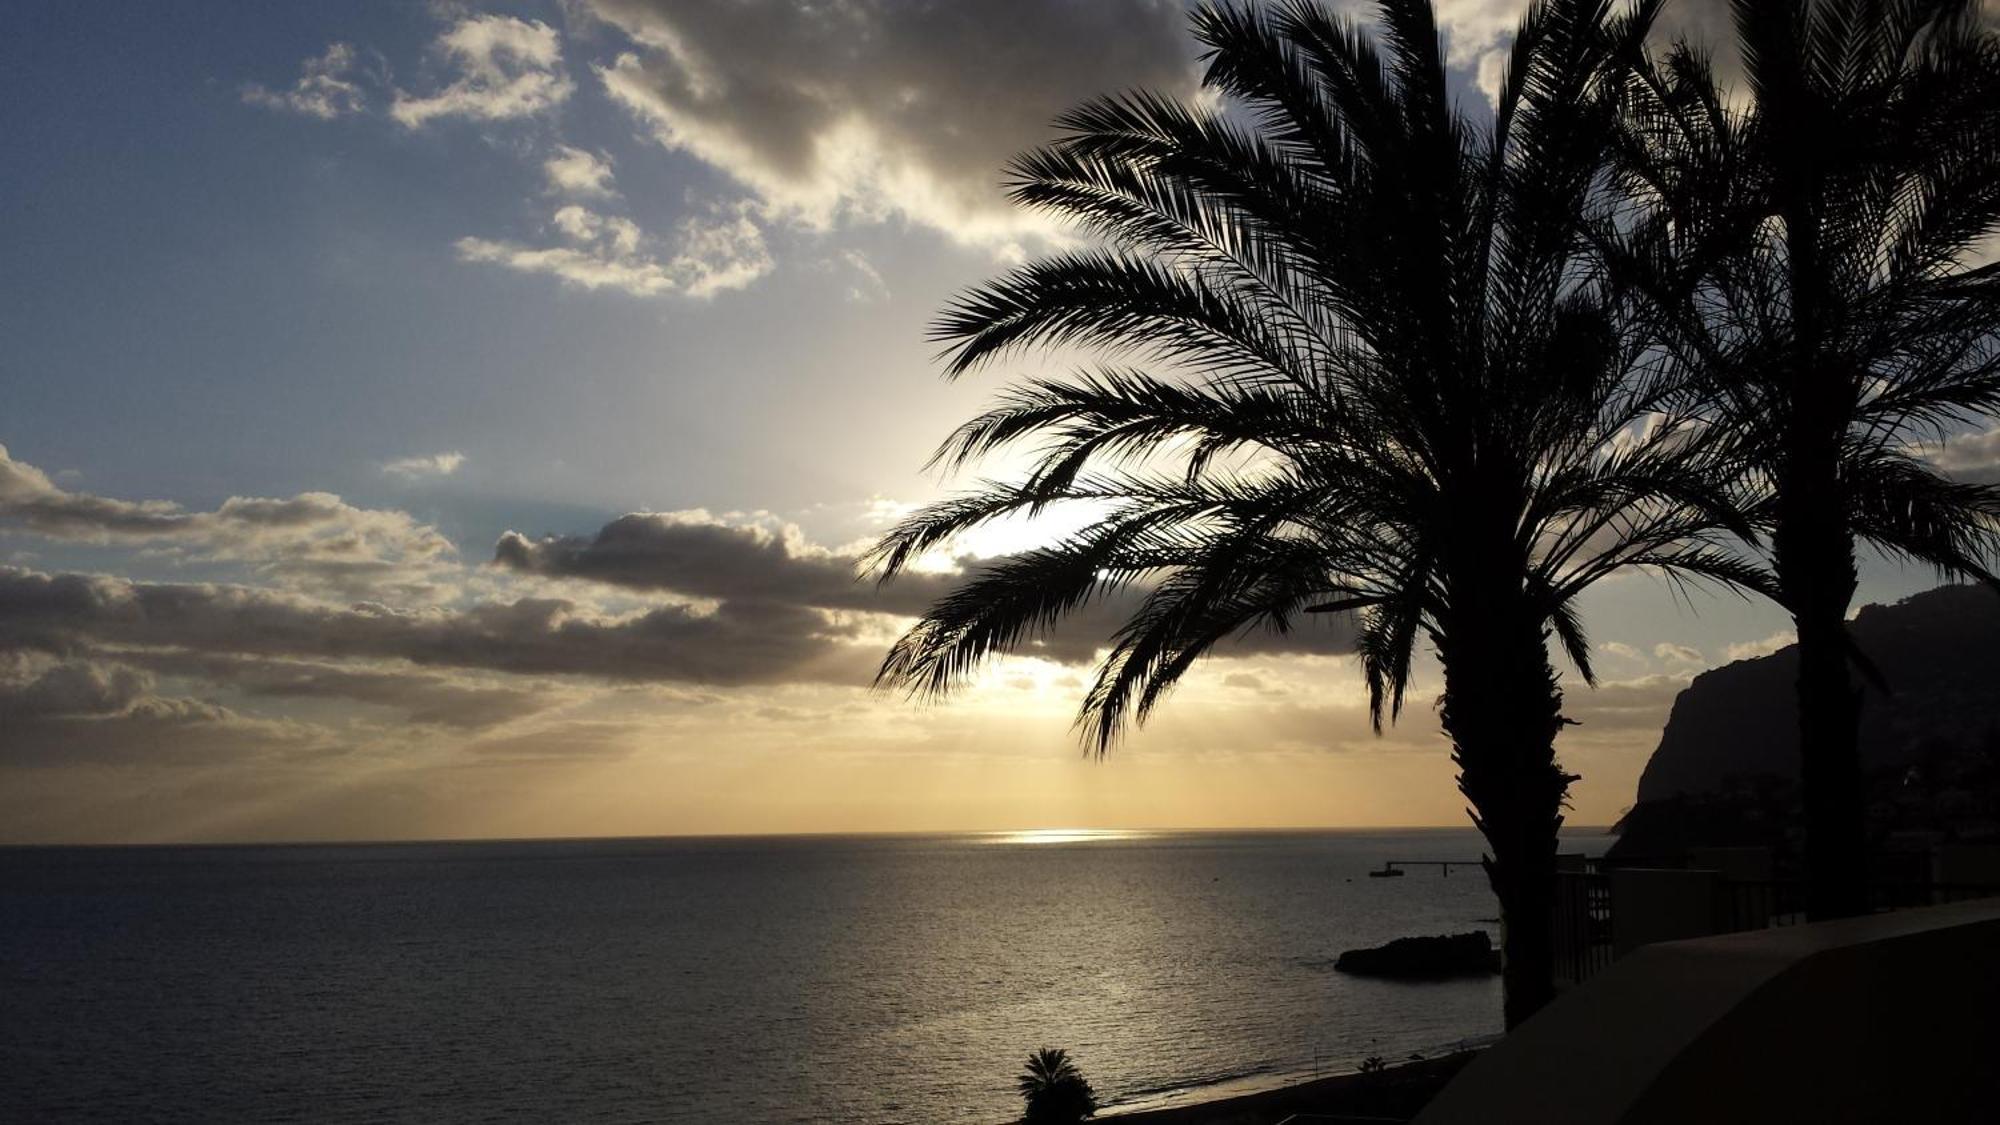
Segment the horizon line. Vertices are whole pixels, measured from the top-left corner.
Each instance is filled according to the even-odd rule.
[[[680,841],[890,839],[1023,836],[1036,833],[1073,833],[1087,838],[1070,842],[1082,843],[1095,834],[1108,840],[1149,836],[1321,834],[1355,834],[1430,831],[1479,832],[1474,825],[1409,825],[1351,826],[1303,825],[1233,827],[1090,827],[1070,825],[1048,825],[1026,828],[866,830],[771,832],[666,833],[648,834],[509,836],[484,837],[462,836],[376,838],[242,839],[216,840],[0,842],[1,850],[305,847],[430,845],[439,844],[527,844]],[[1581,833],[1610,835],[1615,825],[1579,825],[1563,827]]]

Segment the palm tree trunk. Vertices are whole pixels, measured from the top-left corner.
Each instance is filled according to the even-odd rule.
[[[1774,538],[1776,571],[1798,633],[1798,677],[1796,682],[1801,754],[1801,786],[1805,810],[1808,916],[1815,920],[1851,916],[1868,912],[1865,804],[1858,741],[1861,696],[1851,672],[1846,616],[1857,582],[1852,540],[1835,476],[1808,485],[1800,472],[1781,494],[1781,514]]]
[[[1505,1026],[1511,1030],[1545,1006],[1554,997],[1555,830],[1514,832],[1504,845],[1493,828],[1485,828],[1495,853],[1485,861],[1489,879],[1501,904],[1503,1008]],[[1537,819],[1560,825],[1560,815],[1546,818],[1522,817],[1523,824],[1532,829]]]
[[[1516,593],[1457,617],[1452,635],[1437,637],[1446,680],[1441,723],[1453,743],[1460,787],[1491,850],[1484,866],[1501,908],[1505,1024],[1511,1030],[1554,997],[1555,852],[1569,776],[1555,763],[1554,740],[1562,725],[1561,693],[1547,655],[1546,629]]]
[[[1794,333],[1782,402],[1785,441],[1778,473],[1772,560],[1781,592],[1799,633],[1797,694],[1803,802],[1805,806],[1808,916],[1815,921],[1867,913],[1866,830],[1858,744],[1860,696],[1851,674],[1846,615],[1858,583],[1842,468],[1843,444],[1866,374],[1849,369],[1826,345],[1828,315],[1838,316],[1821,247],[1826,217],[1813,164],[1790,162],[1780,178]]]

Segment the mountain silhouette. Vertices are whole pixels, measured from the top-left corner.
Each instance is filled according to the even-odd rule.
[[[1953,584],[1915,595],[1891,606],[1864,606],[1851,627],[1858,651],[1878,670],[1884,686],[1866,685],[1860,737],[1864,764],[1871,769],[1907,764],[1938,743],[1974,747],[2000,728],[2000,595],[1983,587]],[[1789,646],[1768,656],[1738,662],[1700,674],[1677,698],[1659,744],[1641,776],[1637,797],[1640,802],[1722,790],[1731,779],[1764,775],[1797,778],[1799,761],[1795,707],[1796,647]]]
[[[1851,626],[1857,651],[1882,682],[1865,686],[1859,746],[1867,777],[1870,831],[1877,840],[1897,831],[1964,839],[2000,837],[2000,593],[1978,586],[1952,584],[1892,604],[1863,607]],[[1700,674],[1677,698],[1659,744],[1640,777],[1636,804],[1620,824],[1619,854],[1667,856],[1697,845],[1765,844],[1783,847],[1797,844],[1799,745],[1795,714],[1796,649],[1789,646],[1767,656],[1738,662]]]

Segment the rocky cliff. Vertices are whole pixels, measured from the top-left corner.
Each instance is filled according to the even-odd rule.
[[[2000,735],[2000,595],[1981,586],[1944,586],[1892,605],[1863,607],[1852,627],[1857,646],[1880,672],[1888,690],[1865,687],[1861,741],[1864,763],[1872,769],[1904,766],[1941,751],[1977,752]],[[1794,712],[1795,649],[1789,647],[1767,657],[1738,662],[1700,675],[1677,698],[1659,745],[1641,776],[1638,801],[1656,801],[1682,794],[1714,793],[1741,779],[1762,776],[1797,777],[1798,743]]]

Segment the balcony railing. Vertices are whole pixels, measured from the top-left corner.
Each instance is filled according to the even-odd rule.
[[[1719,872],[1701,869],[1590,864],[1582,870],[1559,872],[1555,935],[1558,980],[1577,984],[1606,967],[1630,948],[1655,941],[1753,931],[1805,922],[1805,885],[1799,880],[1730,878]],[[1871,884],[1871,906],[1878,912],[2000,895],[2000,885],[1902,881]]]

